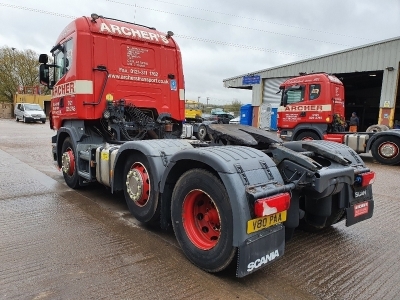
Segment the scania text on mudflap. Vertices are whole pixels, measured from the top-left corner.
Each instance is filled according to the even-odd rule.
[[[284,141],[311,140],[327,140],[345,144],[358,153],[368,153],[371,151],[373,157],[380,163],[390,165],[395,165],[400,163],[400,129],[387,130],[390,129],[384,125],[373,125],[367,128],[367,132],[360,132],[354,133],[346,132],[347,126],[345,119],[345,93],[343,83],[335,76],[331,74],[321,73],[314,73],[292,78],[287,80],[281,84],[280,89],[282,93],[281,104],[278,110],[278,134]]]
[[[178,242],[186,256],[193,264],[208,272],[219,272],[235,261],[237,265],[236,275],[241,278],[275,261],[284,255],[285,245],[297,227],[313,231],[328,227],[342,220],[349,226],[370,218],[373,213],[372,183],[376,175],[365,166],[358,154],[344,145],[323,141],[283,143],[276,135],[249,126],[237,125],[209,124],[207,130],[210,142],[180,139],[193,133],[191,124],[185,124],[184,84],[181,54],[171,32],[163,33],[153,28],[92,14],[75,20],[64,29],[51,50],[52,60],[45,54],[40,55],[40,82],[53,90],[49,126],[57,132],[52,138],[54,161],[62,171],[66,184],[74,190],[97,181],[109,188],[112,193],[123,191],[129,211],[139,222],[173,228]]]

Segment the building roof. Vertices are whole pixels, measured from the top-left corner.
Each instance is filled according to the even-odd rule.
[[[391,65],[397,69],[400,58],[400,37],[393,38],[380,41],[331,53],[290,63],[270,68],[260,70],[228,78],[223,80],[225,87],[237,87],[244,86],[240,83],[243,76],[254,75],[260,75],[263,78],[293,76],[297,76],[299,72],[308,72],[306,73],[318,72],[339,73],[375,70],[381,70]]]

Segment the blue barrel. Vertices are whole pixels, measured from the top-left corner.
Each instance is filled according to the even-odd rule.
[[[240,124],[247,125],[252,125],[252,116],[253,108],[251,104],[247,104],[240,107]]]
[[[271,111],[271,120],[270,129],[273,130],[277,130],[277,110],[279,109],[275,108],[272,108]]]

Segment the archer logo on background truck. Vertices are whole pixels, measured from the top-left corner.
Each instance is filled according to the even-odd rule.
[[[278,109],[278,111],[320,111],[318,112],[327,111],[331,111],[332,107],[331,105],[288,105],[285,107],[280,108],[282,109]]]

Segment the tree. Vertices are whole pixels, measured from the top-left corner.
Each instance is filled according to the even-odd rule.
[[[39,83],[38,75],[39,77],[39,70],[38,54],[31,50],[25,50],[21,51],[14,48],[6,47],[2,47],[0,50],[0,100],[9,102],[13,102],[13,98],[20,86],[27,87],[37,86]]]
[[[242,104],[239,100],[235,99],[231,102],[231,104],[224,105],[224,110],[228,112],[234,112],[235,114],[235,115],[240,113],[240,109],[242,105]]]

